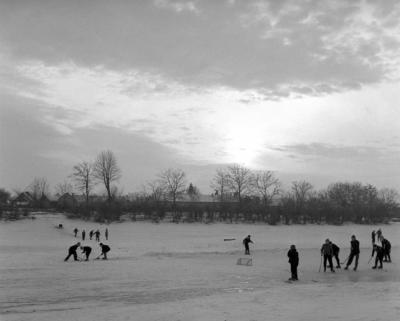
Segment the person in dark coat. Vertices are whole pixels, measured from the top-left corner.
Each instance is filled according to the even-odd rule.
[[[81,245],[80,249],[82,250],[82,254],[85,254],[86,258],[85,262],[86,261],[90,260],[89,259],[90,254],[92,250],[92,248],[88,246],[84,246],[82,247]]]
[[[352,270],[356,271],[358,267],[358,263],[360,251],[359,246],[359,241],[357,240],[356,239],[355,235],[352,235],[351,240],[351,245],[350,254],[346,264],[345,270],[348,270],[348,268],[352,263],[352,262],[355,257],[355,262],[354,269]]]
[[[98,230],[96,230],[95,234],[94,232],[95,236],[95,240],[98,242],[100,242],[100,231]]]
[[[253,243],[254,244],[252,240],[251,241],[251,237],[249,234],[244,240],[243,238],[243,242],[245,249],[245,255],[250,255],[249,243]]]
[[[339,256],[340,248],[335,244],[331,242],[333,251],[333,256],[335,259],[337,263],[336,269],[337,268],[341,268]]]
[[[109,246],[102,243],[99,244],[102,250],[101,256],[102,254],[103,256],[103,260],[107,260],[107,254],[110,250],[110,247]]]
[[[373,257],[376,252],[375,265],[371,268],[376,269],[379,261],[380,264],[379,269],[382,269],[383,265],[384,251],[383,247],[379,246],[376,243],[373,248],[373,251],[371,257]]]
[[[322,245],[321,250],[321,256],[323,256],[324,273],[325,271],[326,273],[327,262],[329,262],[329,266],[331,270],[331,272],[335,272],[335,270],[333,268],[332,258],[333,254],[333,250],[332,245],[329,239],[326,239],[325,243]]]
[[[105,231],[105,237],[107,241],[108,239],[108,234],[109,236],[108,232],[108,228],[106,228]]]
[[[376,233],[377,241],[380,242],[381,242],[383,237],[381,229],[378,229]]]
[[[66,261],[67,261],[71,255],[74,257],[74,261],[78,261],[77,250],[79,246],[80,248],[80,242],[77,243],[69,248],[68,252],[68,256],[63,260]]]
[[[385,238],[383,238],[382,241],[382,247],[384,251],[384,262],[391,262],[390,251],[391,253],[391,243]]]
[[[371,237],[372,245],[376,244],[375,243],[376,237],[376,233],[374,229],[371,234]]]
[[[90,240],[92,240],[92,239],[94,232],[92,229],[89,233]]]
[[[77,237],[78,230],[76,227],[73,232],[74,232],[74,236]]]
[[[84,229],[82,231],[82,239],[84,242],[86,234],[86,233]]]
[[[289,258],[289,262],[291,266],[291,278],[288,280],[292,281],[296,281],[298,280],[297,269],[299,262],[299,258],[298,253],[296,249],[295,245],[291,245],[289,250],[287,254],[288,258]]]

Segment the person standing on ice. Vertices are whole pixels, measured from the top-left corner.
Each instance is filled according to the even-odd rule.
[[[332,260],[333,252],[332,244],[329,239],[326,239],[324,244],[322,245],[321,250],[321,256],[323,256],[324,273],[325,271],[326,273],[327,261],[329,262],[329,266],[332,272],[334,273],[335,271],[333,268],[333,264]]]
[[[66,261],[67,261],[71,255],[74,257],[74,261],[78,261],[77,250],[79,246],[80,248],[80,242],[77,243],[69,248],[68,252],[68,256],[63,260]]]
[[[299,262],[299,258],[298,253],[296,249],[295,245],[291,245],[287,255],[289,258],[289,262],[291,266],[291,278],[288,279],[291,281],[298,281],[297,269]]]
[[[108,239],[108,228],[106,228],[105,231],[105,237],[107,241]]]
[[[373,257],[376,252],[375,264],[372,268],[372,269],[376,269],[379,261],[380,265],[378,268],[378,269],[382,269],[383,265],[384,251],[383,247],[379,246],[376,243],[373,248],[373,251],[371,257]]]
[[[333,256],[335,259],[337,264],[336,268],[341,268],[340,263],[339,255],[340,249],[337,245],[331,242],[333,252]]]
[[[109,246],[102,243],[99,244],[102,250],[101,256],[102,254],[103,256],[103,260],[107,260],[107,254],[110,250],[110,247]]]
[[[372,247],[375,243],[376,237],[376,233],[374,229],[371,234]]]
[[[380,242],[382,241],[383,237],[381,229],[378,229],[376,233],[377,241]]]
[[[89,259],[90,254],[92,250],[92,248],[88,246],[84,246],[82,247],[81,245],[80,249],[82,250],[82,254],[85,254],[86,258],[85,262],[86,261],[90,260]]]
[[[82,231],[82,239],[84,242],[86,234],[86,233],[84,229]]]
[[[98,242],[100,242],[100,231],[98,230],[96,230],[95,234],[94,232],[95,236],[95,240]]]
[[[382,241],[382,247],[384,251],[384,262],[391,262],[390,251],[391,253],[391,244],[387,239],[383,238]]]
[[[73,232],[74,232],[74,236],[77,237],[78,230],[76,227]]]
[[[245,255],[250,255],[249,243],[253,243],[254,244],[252,240],[251,239],[251,235],[248,235],[244,240],[243,238],[243,242],[245,249]]]
[[[351,245],[350,254],[346,264],[345,270],[348,270],[348,268],[351,264],[354,258],[355,258],[355,264],[353,270],[355,271],[357,270],[359,257],[360,251],[359,246],[359,242],[356,238],[355,235],[352,235],[351,238]]]
[[[94,232],[92,229],[89,233],[90,240],[92,240],[92,239]]]

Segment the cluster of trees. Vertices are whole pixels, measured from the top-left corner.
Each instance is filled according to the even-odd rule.
[[[185,172],[179,169],[167,169],[159,173],[156,178],[145,185],[140,193],[124,195],[118,190],[116,183],[121,177],[121,170],[112,151],[107,150],[100,153],[93,162],[82,162],[74,166],[68,180],[55,186],[56,195],[73,194],[74,189],[78,191],[83,201],[57,204],[60,209],[69,211],[72,216],[103,221],[118,220],[122,214],[129,213],[132,219],[139,217],[158,221],[169,215],[173,221],[197,221],[206,222],[221,221],[236,222],[243,221],[276,224],[280,222],[287,224],[294,223],[323,222],[338,224],[348,221],[362,223],[381,222],[398,214],[398,192],[392,189],[379,189],[368,184],[340,182],[329,185],[327,189],[316,191],[308,181],[296,181],[292,183],[289,190],[283,190],[281,183],[272,171],[255,171],[237,164],[217,170],[210,183],[213,193],[205,200],[200,201],[201,194],[198,188],[187,180]],[[35,178],[28,189],[35,207],[42,208],[49,192],[49,186],[45,178]],[[99,184],[103,185],[105,192],[104,197],[96,197],[93,192],[94,187]],[[0,189],[0,204],[5,204],[10,198],[10,193]]]

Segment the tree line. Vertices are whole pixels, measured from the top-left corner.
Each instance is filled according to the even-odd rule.
[[[70,216],[101,221],[110,221],[119,220],[124,213],[134,220],[138,218],[156,221],[162,220],[168,216],[175,222],[264,222],[270,224],[291,224],[320,223],[341,224],[345,222],[368,223],[382,222],[399,214],[399,195],[396,190],[386,188],[379,190],[374,185],[355,182],[336,182],[321,190],[316,190],[308,181],[294,181],[286,191],[273,171],[256,171],[237,164],[216,170],[209,185],[213,191],[205,200],[199,199],[203,196],[194,184],[187,181],[186,173],[182,170],[170,168],[162,171],[152,180],[146,183],[140,192],[125,195],[118,189],[117,182],[123,175],[113,151],[107,150],[99,153],[94,161],[84,161],[73,166],[71,173],[65,181],[56,185],[55,192],[58,196],[68,195],[72,196],[75,189],[82,200],[74,202],[74,198],[56,203],[57,209],[67,211]],[[49,194],[49,185],[45,178],[35,178],[27,189],[32,200],[33,207],[43,208]],[[0,188],[0,203],[3,211],[12,194]],[[93,193],[95,186],[101,184],[104,188],[104,194],[101,198]]]

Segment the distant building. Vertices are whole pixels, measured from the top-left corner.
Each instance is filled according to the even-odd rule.
[[[34,200],[32,196],[29,192],[25,191],[25,192],[20,193],[17,197],[12,200],[12,204],[15,206],[20,207],[26,207],[33,206]]]

